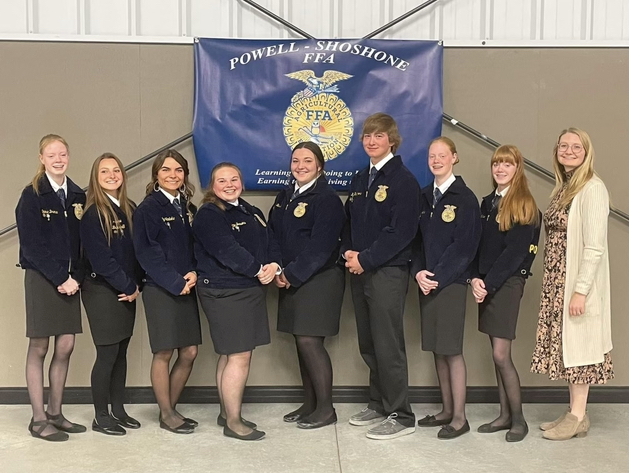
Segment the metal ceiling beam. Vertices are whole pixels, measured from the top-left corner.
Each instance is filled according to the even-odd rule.
[[[363,39],[370,39],[379,34],[389,29],[404,20],[424,9],[429,6],[435,3],[440,0],[428,0],[422,4],[398,17],[374,31],[363,37]]]

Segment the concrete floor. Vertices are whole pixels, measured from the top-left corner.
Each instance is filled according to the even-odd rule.
[[[245,417],[258,423],[267,433],[266,439],[256,442],[243,442],[225,437],[215,423],[218,405],[181,405],[181,412],[199,421],[200,425],[193,435],[177,435],[158,429],[156,405],[128,405],[128,412],[143,423],[143,427],[122,437],[112,437],[93,432],[71,435],[70,441],[55,444],[32,438],[26,429],[31,415],[29,406],[0,406],[0,473],[27,473],[62,472],[66,473],[209,472],[274,472],[341,472],[345,473],[384,472],[572,472],[603,473],[629,471],[629,406],[621,404],[596,404],[589,407],[592,426],[587,438],[556,442],[542,439],[538,423],[557,418],[565,406],[535,404],[525,405],[525,414],[531,431],[522,443],[510,444],[504,440],[505,431],[492,434],[480,434],[475,431],[480,424],[492,420],[497,414],[497,405],[469,404],[467,413],[473,431],[455,440],[445,441],[436,439],[437,428],[418,428],[414,434],[390,441],[371,441],[363,435],[368,428],[348,425],[347,418],[365,406],[353,404],[336,404],[339,424],[312,431],[304,431],[282,421],[282,415],[298,406],[285,404],[249,404],[244,407]],[[94,411],[87,405],[67,405],[63,412],[73,421],[90,426]],[[412,406],[418,418],[437,411],[436,405],[419,404]]]

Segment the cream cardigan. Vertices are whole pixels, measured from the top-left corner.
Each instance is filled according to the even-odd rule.
[[[610,278],[607,236],[609,207],[609,198],[607,190],[601,179],[594,175],[574,198],[569,211],[567,228],[566,275],[564,298],[562,342],[563,346],[563,359],[565,367],[582,366],[604,362],[604,354],[612,350],[611,328]],[[578,316],[569,316],[569,300],[575,291],[586,295],[585,314]]]

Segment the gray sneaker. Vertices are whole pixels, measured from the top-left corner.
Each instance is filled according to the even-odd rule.
[[[378,425],[372,428],[366,433],[366,437],[371,439],[382,440],[394,439],[406,435],[413,433],[416,429],[414,425],[411,427],[407,427],[399,423],[395,419],[398,413],[393,413]]]
[[[385,417],[374,410],[367,407],[358,413],[350,417],[349,422],[351,425],[360,426],[364,426],[379,422],[385,419]]]

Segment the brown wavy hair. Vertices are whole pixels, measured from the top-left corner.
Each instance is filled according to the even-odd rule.
[[[114,208],[114,204],[100,185],[98,180],[100,163],[104,160],[109,159],[115,160],[122,173],[123,181],[119,189],[117,198],[120,203],[120,208],[125,215],[129,226],[129,231],[132,232],[132,217],[135,206],[128,198],[126,185],[127,181],[127,175],[123,165],[119,158],[113,154],[107,152],[98,157],[94,162],[91,169],[86,200],[86,210],[92,206],[96,207],[103,232],[106,235],[108,244],[111,245],[111,239],[113,235],[112,228],[113,223],[118,219]]]
[[[58,135],[54,134],[48,134],[41,138],[39,145],[39,156],[41,157],[46,147],[51,144],[57,141],[63,144],[66,148],[69,158],[69,146],[65,139]],[[36,194],[39,195],[39,183],[41,179],[45,173],[45,168],[44,164],[40,162],[36,173],[31,182],[31,184]]]
[[[501,199],[498,211],[499,231],[507,231],[517,224],[522,225],[528,225],[533,224],[537,226],[540,224],[538,207],[530,191],[527,178],[524,172],[524,159],[521,153],[517,147],[513,145],[502,145],[496,149],[491,159],[491,168],[496,163],[510,163],[516,167],[515,173],[509,185],[509,189],[505,197]],[[492,175],[492,181],[495,190],[498,186]]]
[[[225,212],[226,207],[222,199],[215,195],[213,188],[216,178],[216,174],[220,169],[228,167],[232,168],[236,170],[240,178],[242,186],[243,193],[245,189],[242,173],[239,167],[233,163],[227,162],[222,162],[214,166],[211,173],[210,181],[205,191],[203,199],[202,204],[208,203],[212,203],[218,207]]]
[[[151,170],[151,180],[146,187],[146,196],[156,191],[156,185],[158,182],[158,173],[167,158],[172,158],[183,168],[184,174],[183,191],[180,187],[179,192],[185,196],[188,210],[196,188],[189,182],[189,166],[187,160],[177,151],[173,149],[168,149],[158,154],[153,162]]]

